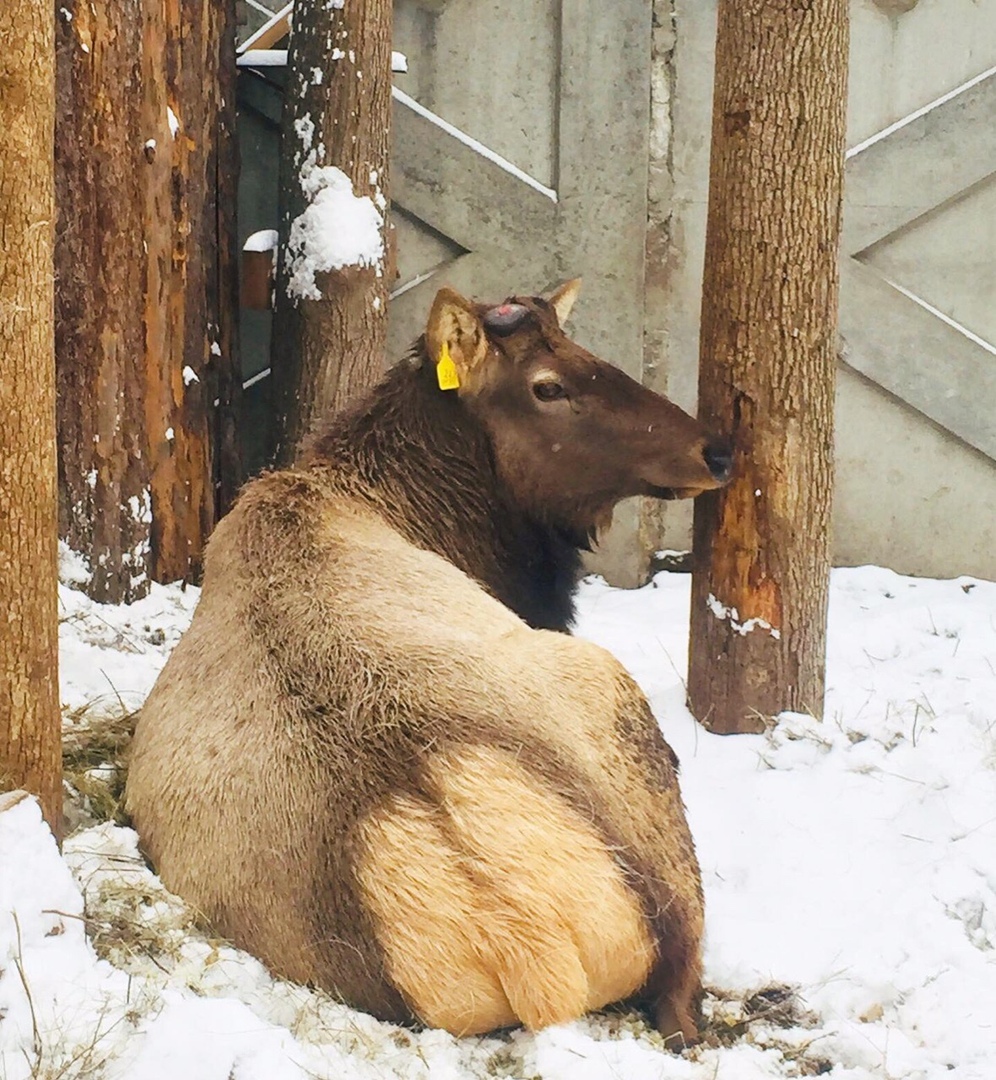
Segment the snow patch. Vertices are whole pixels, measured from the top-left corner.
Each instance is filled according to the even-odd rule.
[[[643,590],[617,590],[590,578],[579,591],[578,635],[610,649],[639,682],[681,764],[681,781],[706,893],[705,1014],[713,1036],[695,1050],[672,1054],[634,1013],[612,1012],[534,1034],[519,1030],[468,1040],[380,1023],[318,992],[272,978],[256,960],[197,931],[190,913],[143,863],[132,830],[103,824],[67,838],[61,857],[32,799],[0,798],[0,1072],[4,1080],[57,1077],[97,1080],[304,1080],[472,1080],[483,1077],[537,1077],[543,1080],[778,1080],[822,1074],[838,1080],[988,1080],[996,1075],[992,1001],[996,1000],[996,670],[996,584],[968,578],[932,582],[867,567],[832,571],[824,722],[786,712],[766,735],[716,736],[694,723],[684,704],[688,644],[689,576],[662,572]],[[139,706],[192,614],[199,590],[152,584],[148,596],[131,605],[103,605],[60,585],[60,698],[70,709],[102,701]],[[747,1025],[748,1001],[774,982],[793,986],[802,1006],[794,1023],[762,1017]],[[140,935],[142,949],[114,942],[123,929]],[[406,582],[398,581],[397,605],[403,611]]]
[[[288,60],[288,49],[249,49],[239,55],[236,62],[237,67],[252,68],[274,67],[279,68],[286,67]]]
[[[60,646],[60,696],[64,709],[75,710],[118,708],[122,703],[128,709],[138,708],[150,690],[170,651],[189,622],[200,593],[197,587],[152,583],[147,595],[131,604],[119,606],[100,604],[74,588],[71,574],[63,578],[59,588]],[[67,550],[66,565],[82,557]]]
[[[741,622],[737,608],[724,605],[710,592],[706,602],[708,608],[717,619],[724,620],[728,619],[734,631],[743,636],[757,629],[766,630],[777,641],[781,636],[781,630],[772,626],[768,621],[760,617],[753,617]]]
[[[92,576],[92,571],[87,560],[83,555],[72,550],[64,541],[60,540],[58,548],[58,573],[60,582],[72,586],[84,586],[90,583]]]
[[[294,129],[300,140],[305,151],[311,150],[315,129],[315,125],[308,113],[294,121]]]
[[[180,127],[180,123],[178,118],[174,111],[171,107],[167,106],[167,119],[171,135],[175,139],[179,133]]]
[[[259,252],[275,250],[278,246],[279,239],[277,230],[273,229],[266,229],[254,232],[247,238],[243,246],[243,251],[250,251]]]
[[[315,281],[316,273],[342,269],[347,266],[380,267],[384,256],[383,234],[384,218],[369,196],[357,196],[348,177],[337,166],[317,166],[312,151],[301,170],[300,177],[302,189],[310,204],[292,223],[286,251],[288,273],[287,294],[296,302],[302,298],[321,299],[321,293]]]
[[[182,376],[185,387],[193,383],[200,381],[195,371],[187,364],[182,370]]]
[[[150,524],[152,520],[151,495],[149,489],[144,489],[140,497],[133,495],[128,498],[127,503],[133,518],[137,522]],[[167,430],[167,438],[172,438],[172,427]]]

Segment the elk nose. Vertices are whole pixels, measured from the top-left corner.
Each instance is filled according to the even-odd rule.
[[[711,473],[717,481],[726,481],[730,475],[733,457],[731,445],[725,441],[718,441],[707,444],[703,451],[703,457]]]

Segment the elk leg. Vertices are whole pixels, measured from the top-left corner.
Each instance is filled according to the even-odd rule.
[[[699,1041],[698,1021],[700,1014],[701,985],[697,970],[686,972],[686,976],[659,993],[653,1004],[653,1013],[655,1026],[671,1049],[679,1050],[683,1047],[693,1045]]]

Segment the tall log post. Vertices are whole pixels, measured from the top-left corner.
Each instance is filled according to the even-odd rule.
[[[146,424],[154,449],[151,481],[153,577],[161,581],[192,578],[199,575],[201,552],[220,512],[228,508],[241,478],[234,420],[241,391],[237,353],[237,260],[235,234],[237,159],[235,148],[235,4],[184,0],[177,3],[147,0],[143,54],[146,125],[159,139],[146,193]]]
[[[201,550],[221,508],[232,498],[239,481],[233,418],[240,390],[236,338],[235,183],[234,5],[196,0],[105,0],[100,4],[67,0],[58,14],[59,109],[56,137],[58,227],[56,247],[61,530],[71,546],[87,557],[93,575],[87,591],[99,601],[122,602],[144,595],[151,581],[197,577]]]
[[[148,131],[136,103],[142,100],[143,23],[128,0],[113,0],[97,5],[69,0],[57,14],[57,73],[59,109],[56,118],[56,335],[60,500],[60,531],[71,547],[87,558],[92,576],[87,591],[97,600],[113,603],[135,599],[147,593],[150,578],[151,460],[143,411],[146,387],[143,359],[146,349],[142,315],[145,288],[143,263],[145,174],[152,166],[147,139],[162,140],[162,130]]]
[[[12,30],[9,46],[0,51],[0,234],[0,566],[0,789],[23,788],[38,796],[45,818],[57,837],[62,831],[61,728],[58,686],[57,535],[53,262],[54,210],[53,148],[55,107],[54,30],[51,7],[40,0],[7,0],[0,23]]]
[[[378,378],[385,365],[388,280],[385,272],[387,241],[388,156],[390,143],[392,0],[351,0],[344,4],[300,0],[295,6],[289,54],[289,74],[282,121],[280,243],[272,360],[276,414],[276,458],[287,463],[318,417],[329,414]],[[330,191],[317,171],[332,165],[346,175],[356,198],[370,200],[371,206],[351,205],[348,214],[380,214],[381,251],[379,256],[318,270],[312,292],[303,289],[297,269],[313,254],[311,226],[302,216]],[[292,251],[287,248],[296,235],[300,242]]]
[[[848,32],[847,0],[720,0],[699,380],[699,415],[731,431],[737,448],[734,480],[726,490],[700,497],[695,509],[690,661],[688,694],[691,710],[710,730],[725,733],[761,730],[767,717],[787,708],[822,716],[829,567],[839,239],[842,191]]]

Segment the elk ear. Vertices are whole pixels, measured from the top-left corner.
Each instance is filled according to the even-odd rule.
[[[436,364],[441,389],[455,389],[467,380],[485,357],[487,348],[484,328],[473,304],[451,288],[445,286],[437,294],[429,314],[425,335],[426,344],[430,359]]]
[[[580,277],[569,280],[557,288],[548,298],[556,313],[560,327],[564,326],[570,314],[581,287],[582,281]]]

